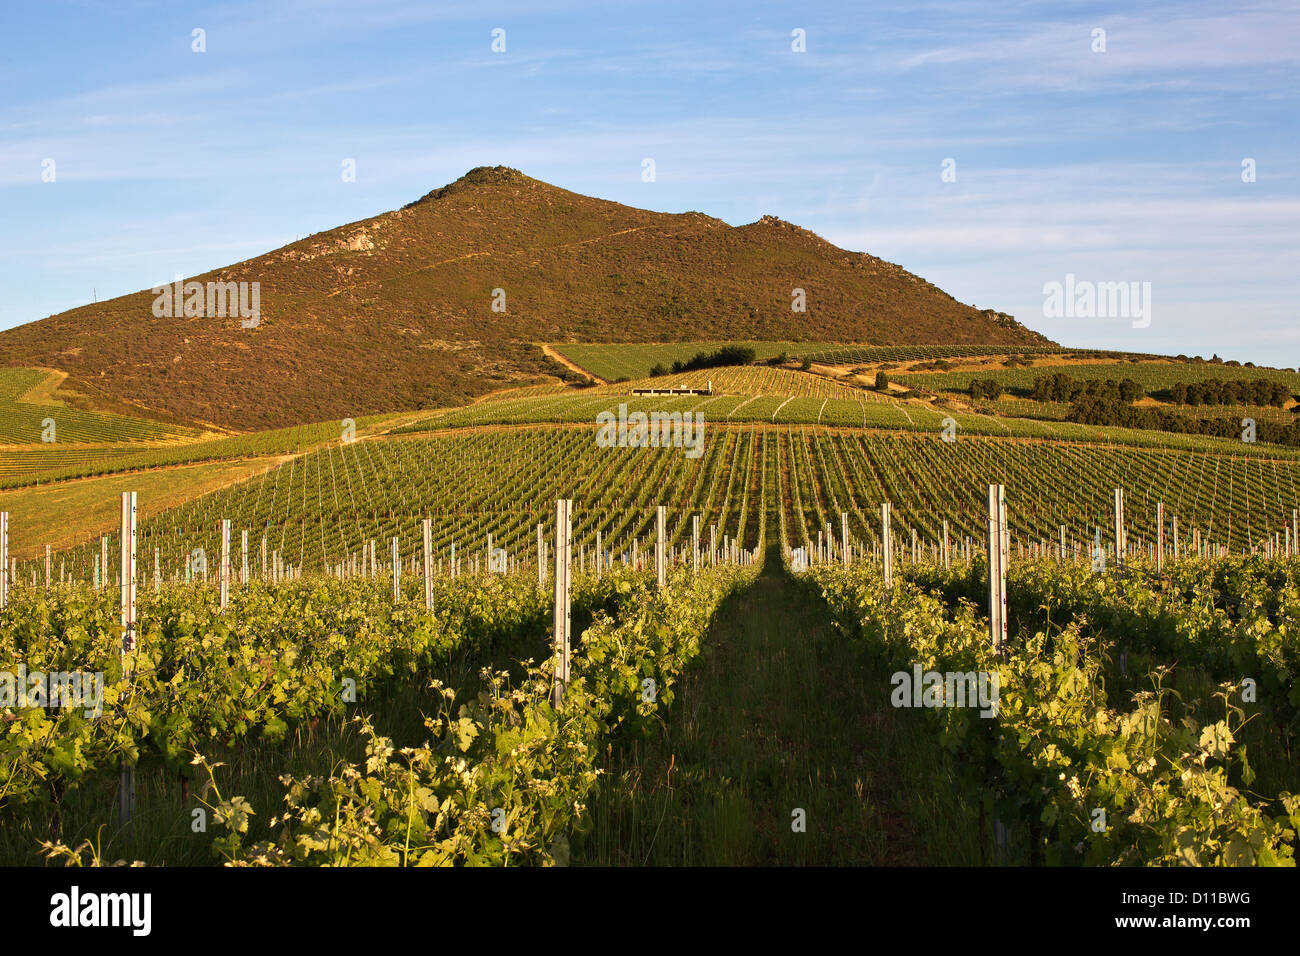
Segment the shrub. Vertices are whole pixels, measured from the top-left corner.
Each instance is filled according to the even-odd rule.
[[[972,399],[986,398],[991,399],[996,399],[1000,397],[1003,391],[1002,385],[995,379],[990,378],[986,379],[973,379],[969,385],[969,393]]]

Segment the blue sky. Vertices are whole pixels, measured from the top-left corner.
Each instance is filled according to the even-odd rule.
[[[308,234],[398,207],[478,166],[502,164],[578,192],[663,211],[699,210],[738,225],[770,213],[812,229],[836,244],[897,262],[972,305],[1006,311],[1064,344],[1203,355],[1300,366],[1300,5],[1293,3],[1006,4],[914,3],[441,2],[338,0],[212,3],[48,1],[5,5],[0,48],[0,328],[250,257]],[[1151,282],[1151,324],[1138,330],[1126,319],[1045,318],[1043,286],[1069,274],[1081,280]],[[342,182],[341,163],[355,158],[357,182]],[[491,52],[493,28],[505,29],[505,53]],[[206,32],[206,53],[191,51],[193,29]],[[645,157],[656,160],[656,182],[641,181]],[[806,53],[790,49],[795,28],[806,31]],[[943,160],[955,160],[956,181],[941,181]],[[1255,160],[1256,181],[1241,181],[1245,158]],[[41,181],[45,159],[54,159],[55,181]],[[1095,29],[1105,30],[1105,52],[1093,52]]]

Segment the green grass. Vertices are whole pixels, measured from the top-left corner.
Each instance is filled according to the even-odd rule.
[[[607,779],[593,805],[591,829],[574,860],[593,865],[840,865],[979,864],[978,795],[965,792],[959,768],[950,765],[915,711],[896,711],[888,705],[890,682],[834,631],[825,605],[783,570],[777,549],[772,549],[757,583],[723,605],[660,733],[645,741],[624,740],[606,754]],[[805,832],[793,830],[794,811],[804,810]]]
[[[94,536],[114,531],[120,527],[120,493],[133,490],[138,493],[140,521],[191,499],[246,478],[275,464],[273,457],[227,462],[213,462],[159,469],[140,474],[114,475],[34,486],[0,492],[0,510],[10,513],[10,545],[13,556],[21,560],[43,556],[43,546],[49,544],[55,549],[75,545]],[[57,561],[53,573],[59,573]]]
[[[854,363],[904,362],[943,359],[951,359],[1010,354],[1020,355],[1067,354],[1077,351],[1056,346],[958,345],[870,345],[814,346],[800,345],[799,355],[820,363],[839,365]]]
[[[327,421],[312,424],[201,441],[143,448],[129,446],[87,447],[60,443],[0,451],[0,489],[23,487],[51,482],[202,462],[253,458],[277,454],[297,454],[341,438],[341,422]],[[414,412],[361,417],[355,420],[358,437],[383,429],[389,422],[406,421]]]

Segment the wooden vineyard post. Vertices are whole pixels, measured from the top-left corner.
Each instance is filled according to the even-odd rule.
[[[229,599],[230,532],[231,528],[230,519],[222,519],[220,527],[220,552],[219,579],[220,609],[224,611],[228,607]]]
[[[248,531],[245,529],[241,531],[241,574],[240,581],[242,589],[247,589],[249,584],[248,541]]]
[[[1115,562],[1117,571],[1122,573],[1125,567],[1126,545],[1124,515],[1124,497],[1122,488],[1115,488],[1114,493],[1114,518]]]
[[[554,608],[554,641],[556,665],[552,699],[553,706],[558,708],[562,702],[564,690],[569,678],[570,648],[570,599],[569,570],[572,499],[558,499],[556,506]]]
[[[892,569],[893,551],[891,525],[892,513],[892,505],[884,501],[881,506],[881,548],[883,564],[882,568],[884,583],[887,588],[892,587]]]
[[[949,521],[945,518],[942,523],[942,560],[945,570],[950,570],[950,552],[949,529]]]
[[[425,609],[427,613],[432,613],[434,609],[433,598],[433,577],[432,554],[431,520],[426,518],[422,522],[422,552],[424,587],[424,597]]]
[[[9,512],[0,512],[0,610],[4,610],[7,606],[8,600],[9,578],[8,534]]]
[[[847,512],[841,512],[841,541],[842,561],[843,565],[846,569],[850,567],[851,561],[850,543],[848,525],[848,517]]]
[[[1006,577],[1009,546],[1008,524],[1005,507],[1005,487],[1001,485],[988,485],[988,560],[989,620],[991,643],[995,655],[1000,656],[1004,653],[1007,636],[1006,603]]]
[[[1157,507],[1156,552],[1156,570],[1157,574],[1163,573],[1164,542],[1164,513],[1163,502],[1158,502]]]
[[[392,560],[393,596],[393,603],[396,604],[400,602],[400,566],[399,537],[393,536],[391,546]]]
[[[135,647],[136,607],[136,552],[137,492],[122,492],[121,497],[120,601],[121,649],[124,675],[129,684],[131,677],[131,660]],[[119,795],[119,809],[122,826],[131,828],[135,805],[134,767],[125,763],[121,769]]]
[[[666,585],[666,507],[661,505],[656,508],[656,527],[655,560],[657,588],[663,589]]]
[[[692,563],[693,571],[698,573],[700,564],[699,543],[699,533],[700,519],[698,515],[692,516]]]

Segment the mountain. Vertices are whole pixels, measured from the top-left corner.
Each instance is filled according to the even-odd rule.
[[[199,423],[249,429],[460,403],[486,392],[558,370],[534,343],[564,341],[794,340],[905,344],[960,343],[1034,345],[1049,341],[1001,313],[969,307],[895,264],[837,248],[809,231],[770,216],[737,228],[697,212],[662,214],[568,192],[505,167],[482,167],[398,210],[317,234],[261,256],[192,278],[198,282],[259,283],[260,309],[256,327],[242,328],[240,318],[155,314],[155,292],[147,290],[86,306],[0,333],[0,366],[37,366],[65,371],[78,392]],[[805,289],[806,312],[791,311],[793,289]]]

